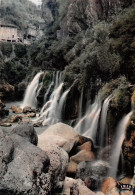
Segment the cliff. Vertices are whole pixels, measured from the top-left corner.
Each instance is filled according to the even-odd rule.
[[[55,0],[45,0],[43,1],[42,10],[42,14],[45,20],[48,27],[55,23],[57,23],[58,27],[58,37],[64,37],[68,35],[74,35],[81,31],[91,27],[94,24],[101,20],[111,21],[114,16],[119,13],[122,9],[132,5],[132,0],[127,1],[125,0],[84,0],[86,1],[80,0],[73,0],[67,1],[67,0],[63,2],[59,0],[53,1]]]

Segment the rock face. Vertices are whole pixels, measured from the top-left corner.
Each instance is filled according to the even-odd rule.
[[[19,127],[17,127],[17,129],[12,131],[12,132],[9,136],[5,134],[1,129],[0,132],[0,166],[0,176],[1,180],[0,185],[0,194],[4,195],[23,194],[48,194],[50,189],[48,188],[47,179],[47,175],[50,163],[50,161],[48,157],[45,152],[40,149],[28,141],[24,135],[27,131],[27,129],[25,133],[25,130],[21,128],[20,130],[23,131],[21,135],[14,134],[19,132]]]
[[[76,0],[72,0],[68,1],[66,0],[63,2],[59,0],[56,1],[52,0],[53,1],[48,0],[44,0],[43,3],[42,10],[43,16],[46,20],[46,25],[48,26],[52,24],[61,13],[60,10],[66,5],[64,12],[65,17],[62,17],[62,19],[60,25],[60,30],[58,30],[58,37],[61,38],[71,34],[72,35],[73,35],[83,30],[85,30],[93,24],[99,20],[107,20],[120,11],[121,9],[126,7],[132,4],[134,2],[131,0],[128,1],[124,0]]]
[[[39,138],[38,145],[41,148],[43,148],[46,143],[52,143],[57,145],[62,148],[67,152],[70,152],[74,145],[78,142],[79,138],[79,136],[72,127],[69,126],[65,124],[61,123],[57,123],[57,124],[51,126],[38,137]]]

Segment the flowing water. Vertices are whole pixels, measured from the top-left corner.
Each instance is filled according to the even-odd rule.
[[[112,94],[106,98],[103,104],[102,109],[100,123],[100,146],[103,147],[104,139],[106,124],[107,114],[110,101],[111,101],[113,96],[112,95]]]
[[[125,131],[127,126],[127,124],[133,112],[132,110],[130,113],[129,113],[125,116],[123,118],[118,125],[117,129],[116,133],[117,132],[115,137],[115,141],[112,148],[113,148],[112,152],[112,156],[110,162],[110,166],[111,164],[112,169],[110,169],[109,176],[111,176],[115,178],[116,178],[117,174],[117,170],[120,156],[121,148],[125,135]]]
[[[39,93],[39,90],[37,90],[39,85],[39,81],[40,77],[43,73],[44,72],[41,72],[37,73],[31,82],[28,86],[26,90],[23,102],[21,106],[23,108],[26,106],[31,106],[29,107],[35,108],[37,103],[37,93]]]
[[[55,76],[54,76],[50,85],[48,89],[50,90],[51,86],[54,85],[54,88],[49,100],[44,104],[39,115],[34,122],[38,123],[38,122],[42,124],[43,126],[47,126],[53,124],[54,124],[62,120],[62,115],[63,107],[70,89],[69,89],[63,93],[62,94],[64,83],[62,81],[62,73],[60,72],[56,72]],[[48,93],[47,91],[46,94]]]
[[[82,90],[79,103],[80,107],[78,114],[78,119],[79,119],[75,127],[74,127],[77,132],[82,135],[90,138],[95,139],[97,134],[98,127],[100,127],[100,131],[98,131],[99,133],[100,141],[99,145],[103,147],[104,138],[106,127],[106,123],[107,115],[109,104],[113,96],[111,95],[107,97],[102,105],[100,97],[100,95],[97,96],[93,104],[89,106],[84,115],[82,115],[83,92],[83,90]],[[57,73],[53,73],[53,77],[47,90],[44,96],[44,104],[39,114],[35,120],[34,121],[35,123],[39,123],[43,125],[43,126],[47,126],[61,121],[62,123],[62,116],[64,109],[65,102],[69,92],[70,92],[70,88],[67,90],[63,92],[63,88],[64,84],[62,80],[62,73],[60,72],[55,72]],[[112,153],[112,156],[110,162],[111,167],[112,167],[109,172],[109,176],[116,177],[119,160],[121,149],[122,144],[124,139],[126,126],[132,114],[132,111],[126,115],[120,122],[117,129],[114,142]],[[39,83],[40,76],[44,73],[43,72],[39,72],[33,79],[31,83],[28,86],[25,95],[24,100],[21,107],[28,106],[35,107],[36,105],[36,100],[37,95],[42,87],[42,83],[43,82]],[[47,100],[49,95],[51,95],[50,96],[49,100]]]
[[[98,124],[101,108],[101,102],[99,97],[96,97],[95,102],[91,105],[89,107],[86,112],[86,113],[80,120],[76,125],[75,128],[76,131],[81,134],[88,137],[95,138],[97,130]]]

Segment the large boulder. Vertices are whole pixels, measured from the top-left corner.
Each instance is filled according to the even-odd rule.
[[[95,156],[92,150],[93,148],[93,143],[91,141],[87,141],[89,142],[86,142],[80,146],[79,146],[76,148],[80,151],[78,153],[73,156],[70,157],[71,161],[73,161],[78,164],[83,161],[91,161],[95,160]]]
[[[13,135],[8,136],[2,131],[0,131],[0,179],[1,177],[0,184],[0,194],[4,195],[25,194],[36,194],[42,194],[46,195],[50,192],[49,185],[50,181],[48,178],[48,171],[50,163],[50,161],[46,153],[31,143],[27,141],[27,139],[16,134],[11,134]]]
[[[22,123],[18,125],[11,131],[11,134],[16,134],[20,136],[25,138],[26,140],[35,145],[37,145],[38,139],[36,132],[33,126],[34,125],[32,125],[28,123]]]
[[[55,190],[62,189],[64,181],[65,178],[68,165],[68,156],[67,152],[66,152],[61,148],[55,144],[46,142],[44,145],[40,145],[39,147],[46,152],[46,153],[49,157],[50,161],[50,165],[48,173],[48,177],[51,179],[50,177],[53,177],[53,179],[50,183],[50,189],[53,188],[55,188]]]
[[[81,179],[85,182],[86,186],[92,190],[94,190],[100,187],[102,182],[103,182],[106,177],[107,173],[108,173],[109,169],[110,168],[108,163],[104,161],[98,160],[99,161],[87,162],[83,162],[79,163],[78,168],[77,166],[77,170],[76,177]]]
[[[45,143],[46,146],[46,143],[53,143],[64,149],[66,152],[70,152],[74,145],[78,142],[79,138],[79,136],[72,127],[69,126],[65,124],[61,123],[57,123],[57,124],[51,126],[45,131],[40,135],[38,137],[38,146],[42,148]]]

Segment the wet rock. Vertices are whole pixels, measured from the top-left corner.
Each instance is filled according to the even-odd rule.
[[[20,115],[12,115],[10,119],[10,122],[13,123],[18,122],[22,120],[22,116]]]
[[[36,132],[33,126],[33,125],[26,123],[27,124],[22,123],[18,125],[11,131],[11,134],[16,134],[20,136],[25,138],[26,140],[35,145],[37,145],[38,139]]]
[[[64,149],[65,151],[70,152],[74,145],[78,142],[79,138],[79,136],[72,127],[69,126],[65,124],[61,123],[57,123],[57,124],[51,126],[38,137],[39,139],[39,144],[38,142],[39,147],[41,147],[45,144],[46,146],[46,143],[53,143]]]
[[[98,193],[93,192],[85,186],[84,182],[80,179],[75,180],[75,179],[70,178],[66,177],[64,184],[64,188],[63,189],[62,194],[67,195],[71,195],[71,194],[75,195],[79,194],[77,195],[105,195],[101,192],[96,192]]]
[[[91,142],[92,146],[91,150],[92,149],[93,151],[94,143],[93,145],[93,140],[87,137],[85,137],[81,135],[79,135],[79,145],[81,145],[87,142]]]
[[[73,162],[75,161],[70,160],[70,162],[68,164],[67,174],[74,174],[75,176],[77,168],[77,163]]]
[[[83,162],[79,163],[78,168],[77,166],[77,170],[76,177],[81,179],[85,182],[86,186],[92,190],[94,190],[100,187],[101,185],[101,184],[106,177],[107,174],[109,169],[110,168],[108,163],[104,161],[98,160],[99,161],[89,162]]]
[[[30,117],[24,116],[22,118],[22,122],[25,123],[29,123],[30,121]]]
[[[124,177],[126,178],[121,179],[119,182],[123,184],[130,184],[132,180],[132,178]]]
[[[100,154],[99,155],[100,158],[105,161],[109,161],[111,154],[111,146],[109,146],[111,145],[107,146],[101,150]]]
[[[71,156],[70,160],[73,161],[78,164],[83,161],[91,161],[95,160],[95,156],[92,150],[93,148],[93,143],[91,141],[87,141],[89,142],[86,142],[80,146],[77,147],[77,149],[79,152],[73,156]]]
[[[36,116],[36,113],[30,113],[25,116],[32,118]]]
[[[83,161],[91,161],[95,160],[95,156],[93,152],[85,150],[82,150],[75,155],[70,158],[71,160],[78,164],[79,163]]]
[[[11,105],[11,108],[12,112],[17,114],[21,114],[23,110],[21,109],[23,108],[18,107],[13,105],[12,107]]]
[[[1,124],[0,122],[0,126],[7,127],[13,126],[11,125],[13,124],[9,123],[2,122]]]
[[[24,114],[29,113],[36,113],[36,110],[31,108],[32,107],[27,106],[23,108],[23,113],[26,113]]]
[[[101,191],[106,194],[114,188],[115,188],[117,184],[115,180],[113,178],[109,177],[107,178],[106,178],[102,185]]]
[[[116,187],[114,188],[105,194],[106,195],[120,195],[120,194],[117,188]],[[127,194],[130,195],[132,194]]]
[[[93,150],[93,143],[90,141],[88,141],[86,142],[80,146],[79,145],[77,149],[80,151],[82,150],[91,151]]]

